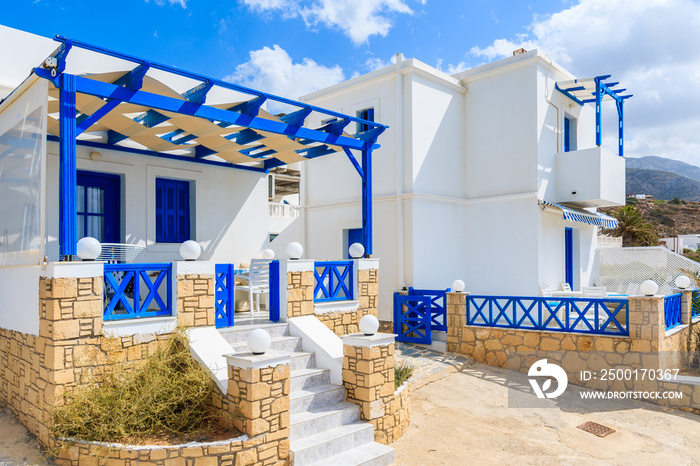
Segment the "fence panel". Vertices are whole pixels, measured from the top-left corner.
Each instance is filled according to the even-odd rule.
[[[467,325],[476,326],[562,332],[628,336],[628,331],[629,304],[627,299],[617,298],[575,298],[483,296],[469,295],[467,299]]]
[[[682,305],[681,307],[682,293],[678,293],[672,295],[666,296],[664,300],[664,309],[665,327],[667,330],[682,324],[681,313]]]
[[[353,279],[353,260],[348,261],[333,261],[315,262],[314,267],[314,272],[316,284],[314,291],[314,302],[322,302],[352,300],[354,299]]]
[[[172,315],[172,264],[167,263],[163,264],[104,264],[104,282],[103,293],[104,311],[103,316],[104,320],[113,320]]]

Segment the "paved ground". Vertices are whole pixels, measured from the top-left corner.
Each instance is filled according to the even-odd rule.
[[[418,379],[414,390],[411,425],[405,435],[394,444],[397,465],[530,464],[639,464],[700,465],[700,416],[673,410],[663,410],[644,402],[627,402],[621,410],[592,412],[585,409],[562,409],[557,407],[542,409],[508,408],[506,381],[507,371],[467,361],[450,360],[441,355],[424,352],[422,360],[413,360],[423,367],[416,372]],[[593,421],[612,428],[617,431],[603,439],[575,428],[586,421]],[[447,370],[423,376],[438,364]],[[432,361],[424,361],[432,355]]]
[[[19,423],[18,419],[9,408],[0,405],[0,465],[54,465],[53,461],[47,460],[40,448],[36,437],[29,433],[25,427]]]

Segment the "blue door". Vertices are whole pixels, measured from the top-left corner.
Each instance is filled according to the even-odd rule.
[[[77,238],[93,237],[104,243],[120,243],[120,177],[117,175],[85,171],[77,171]]]
[[[572,290],[574,289],[573,282],[573,228],[565,228],[565,279],[566,283],[568,283]]]
[[[355,243],[361,243],[362,245],[362,229],[349,229],[348,232],[348,241],[347,243],[348,247]],[[349,253],[348,251],[347,253],[347,258],[350,259],[352,258]]]

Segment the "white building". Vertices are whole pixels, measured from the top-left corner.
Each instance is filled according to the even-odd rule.
[[[662,241],[667,248],[674,252],[679,254],[683,254],[684,250],[687,249],[697,250],[700,245],[700,235],[679,235],[675,237],[665,238],[661,238],[660,241]]]
[[[625,204],[625,159],[596,145],[595,106],[583,105],[579,99],[595,95],[595,79],[573,82],[574,76],[540,52],[534,50],[450,76],[415,59],[396,56],[395,64],[302,97],[303,101],[352,115],[369,116],[389,126],[373,156],[374,254],[382,260],[379,319],[391,320],[392,293],[405,285],[420,288],[445,289],[456,279],[465,280],[466,290],[474,294],[511,295],[538,295],[540,285],[547,284],[555,290],[566,281],[575,289],[595,281],[597,224],[610,219],[594,213],[597,207]],[[351,163],[341,152],[304,168],[301,199],[305,214],[293,235],[303,236],[310,256],[331,259],[344,252],[360,218],[360,181],[346,172]],[[569,96],[554,88],[569,89]]]

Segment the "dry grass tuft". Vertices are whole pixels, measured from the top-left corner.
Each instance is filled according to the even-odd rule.
[[[169,341],[168,345],[151,356],[144,365],[128,371],[119,364],[112,364],[105,381],[77,388],[66,394],[64,403],[55,407],[52,411],[53,422],[52,433],[57,438],[77,438],[90,441],[133,443],[146,438],[163,438],[186,435],[194,438],[210,430],[216,418],[208,407],[214,385],[207,373],[190,355],[185,338],[182,334],[175,334]]]
[[[409,363],[401,359],[395,366],[395,389],[397,389],[414,374],[414,367]]]

